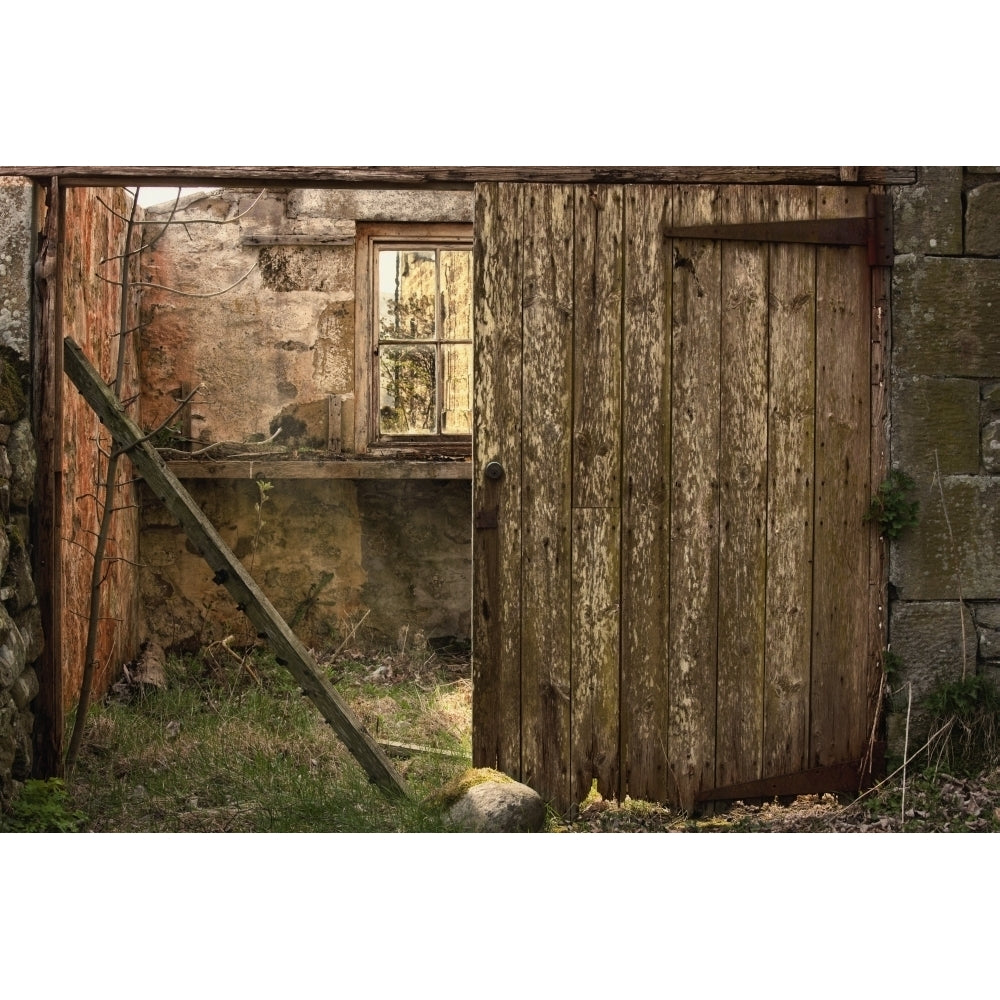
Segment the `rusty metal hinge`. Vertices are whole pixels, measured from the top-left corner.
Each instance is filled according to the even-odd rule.
[[[476,511],[474,519],[474,525],[476,529],[494,529],[498,528],[498,510],[495,508],[489,508]]]
[[[661,232],[663,238],[681,238],[838,246],[866,246],[868,250],[868,262],[870,266],[891,266],[893,259],[893,237],[891,203],[888,195],[870,195],[868,197],[868,209],[866,217],[702,225],[682,227],[664,227]]]

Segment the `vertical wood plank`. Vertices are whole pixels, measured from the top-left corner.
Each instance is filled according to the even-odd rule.
[[[871,273],[872,289],[871,312],[871,465],[870,488],[872,493],[889,471],[888,365],[891,323],[891,268],[873,267]],[[877,725],[882,710],[883,696],[882,682],[884,669],[883,654],[887,647],[888,593],[888,543],[882,538],[874,524],[868,524],[869,563],[869,606],[867,683],[868,697],[865,716],[869,726],[869,745],[865,747],[869,771],[873,764],[870,744],[878,736]]]
[[[718,241],[676,239],[673,250],[672,444],[671,477],[669,684],[669,761],[680,807],[691,810],[698,792],[713,786],[715,766],[718,598],[720,365],[720,299],[721,249]],[[676,188],[674,224],[680,226],[714,222],[717,209],[718,188],[703,186]]]
[[[768,458],[766,645],[768,654],[765,669],[763,772],[766,777],[786,774],[807,768],[809,737],[815,406],[815,247],[777,243],[770,247]],[[777,186],[770,191],[770,214],[773,221],[815,218],[815,188]]]
[[[619,777],[620,549],[622,227],[622,188],[612,186],[577,186],[574,190],[573,467],[572,600],[572,800],[578,802],[587,794],[595,778],[602,795],[617,798]]]
[[[571,801],[578,802],[585,798],[595,778],[602,796],[617,797],[619,777],[619,689],[620,591],[620,510],[616,507],[582,507],[573,509],[572,606],[572,766]]]
[[[560,185],[527,185],[524,189],[524,220],[522,420],[522,779],[546,798],[566,806],[570,797],[571,610],[570,564],[573,289],[573,188]]]
[[[35,557],[36,587],[45,645],[38,664],[39,694],[34,703],[33,776],[42,778],[63,776],[63,736],[65,725],[63,695],[62,644],[62,482],[61,459],[63,439],[62,416],[62,236],[65,218],[62,193],[58,178],[50,179],[43,241],[40,246],[35,271],[36,307],[35,311],[32,401],[38,463],[36,483],[36,514],[32,523],[32,545]]]
[[[622,460],[623,513],[622,538],[621,794],[662,803],[674,793],[668,775],[668,674],[671,387],[671,244],[661,236],[662,227],[672,225],[673,201],[670,187],[636,185],[625,188],[625,261],[623,343]]]
[[[476,186],[475,211],[474,279],[475,283],[473,485],[473,759],[476,766],[494,767],[514,777],[521,778],[521,638],[521,359],[522,339],[521,292],[521,191],[517,185],[492,183]],[[500,461],[505,473],[501,480],[486,479],[485,468],[490,461]]]
[[[720,458],[718,694],[716,786],[760,778],[764,720],[763,701],[765,646],[768,352],[768,245],[727,240],[721,244],[721,401]],[[721,187],[717,218],[721,223],[758,222],[767,220],[767,189],[750,185]]]
[[[810,760],[815,767],[860,758],[867,740],[865,721],[867,696],[869,535],[864,516],[870,491],[871,443],[870,278],[865,247],[820,247],[817,251],[817,380],[816,497],[814,563],[813,653]],[[864,188],[820,188],[817,192],[817,215],[822,218],[865,215],[867,192]]]

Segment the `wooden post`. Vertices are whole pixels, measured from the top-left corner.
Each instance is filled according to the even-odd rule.
[[[74,341],[68,336],[65,340],[65,372],[108,429],[118,447],[127,452],[136,471],[177,519],[193,544],[215,573],[214,581],[224,586],[237,603],[237,608],[251,620],[260,636],[268,639],[279,664],[286,667],[372,780],[388,794],[405,797],[408,793],[406,784],[377,743],[368,735],[360,721],[319,671],[313,658],[272,605],[193,500],[130,418]]]
[[[62,653],[62,583],[61,560],[62,532],[62,351],[56,348],[61,341],[62,293],[61,243],[64,217],[62,192],[58,177],[49,181],[45,227],[35,266],[35,319],[33,352],[32,419],[35,432],[38,461],[32,533],[37,594],[45,645],[38,665],[39,693],[34,703],[35,719],[32,774],[38,778],[61,777],[63,772],[62,752],[64,724]]]

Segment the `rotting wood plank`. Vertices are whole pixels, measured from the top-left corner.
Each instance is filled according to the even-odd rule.
[[[720,405],[721,247],[717,241],[674,240],[672,313],[673,317],[670,573],[669,761],[680,807],[690,810],[698,793],[714,784],[715,762],[717,673]],[[718,195],[717,187],[676,188],[674,224],[680,226],[712,221]]]
[[[715,783],[721,786],[761,777],[763,733],[763,680],[765,655],[768,350],[768,246],[756,243],[731,242],[721,244],[721,350],[720,379],[721,402],[719,482],[718,704]],[[722,223],[766,221],[768,211],[768,188],[741,186],[722,187],[716,220]]]
[[[35,309],[34,332],[35,354],[32,367],[32,419],[38,457],[36,496],[38,500],[32,526],[35,578],[41,624],[45,642],[38,665],[39,693],[33,704],[34,715],[32,774],[40,778],[63,776],[63,739],[65,727],[62,657],[62,454],[63,450],[62,407],[62,352],[56,348],[61,343],[62,303],[62,235],[64,231],[64,194],[57,178],[49,179],[45,225],[35,265]]]
[[[571,800],[578,803],[587,795],[595,778],[601,795],[618,797],[619,777],[620,568],[621,358],[622,246],[622,188],[577,186],[575,190],[574,233],[574,289],[572,479],[572,589]]]
[[[366,188],[415,188],[468,189],[476,183],[497,182],[570,184],[581,183],[643,183],[660,184],[683,183],[708,184],[734,183],[835,184],[841,182],[840,166],[743,166],[625,166],[611,167],[559,166],[479,166],[475,167],[411,166],[296,167],[292,166],[51,166],[0,166],[0,175],[28,176],[44,183],[55,176],[66,186],[176,186],[179,181],[184,186],[278,186]],[[859,167],[856,183],[908,185],[916,182],[916,167]]]
[[[872,492],[887,475],[889,466],[888,363],[890,345],[891,313],[891,270],[887,267],[872,267],[871,327],[871,465],[870,488]],[[888,593],[888,543],[880,534],[873,522],[868,525],[869,555],[868,694],[866,717],[870,726],[869,735],[870,745],[866,747],[863,762],[870,770],[877,762],[872,759],[871,744],[878,737],[877,724],[882,708],[883,692],[884,656],[887,647]]]
[[[524,194],[523,345],[522,401],[523,441],[522,464],[522,779],[546,798],[568,805],[570,795],[571,605],[570,568],[573,291],[573,191],[572,187],[528,185]]]
[[[408,793],[406,784],[376,742],[368,735],[360,721],[319,671],[313,659],[183,487],[164,465],[160,457],[139,428],[128,416],[75,342],[65,337],[65,372],[105,425],[119,448],[127,451],[134,468],[180,523],[189,539],[214,572],[216,582],[224,586],[236,602],[237,608],[248,617],[262,637],[268,640],[279,664],[285,666],[375,784],[388,794],[405,797]]]
[[[766,643],[767,655],[764,678],[763,774],[786,774],[807,766],[809,730],[815,404],[815,247],[780,244],[770,247],[767,547]],[[815,189],[804,187],[780,187],[769,191],[770,215],[777,219],[813,218],[815,211]]]
[[[671,244],[660,237],[661,228],[673,220],[671,188],[630,186],[625,189],[623,327],[622,458],[623,522],[622,526],[621,768],[621,796],[664,802],[673,792],[668,776],[668,676],[671,383]]]
[[[861,758],[869,737],[866,730],[869,591],[869,534],[863,522],[870,490],[871,446],[870,275],[866,251],[860,248],[821,248],[817,250],[817,285],[816,492],[813,600],[813,649],[810,766],[821,766]],[[868,197],[865,190],[820,188],[817,192],[817,215],[830,217],[862,210]]]
[[[476,767],[493,767],[516,778],[521,778],[521,565],[522,275],[522,190],[516,185],[490,184],[477,187],[475,202],[474,282],[475,334],[474,372],[473,497],[474,520],[480,525],[473,530],[473,760]],[[500,479],[487,478],[485,470],[490,462],[498,462],[503,470]]]

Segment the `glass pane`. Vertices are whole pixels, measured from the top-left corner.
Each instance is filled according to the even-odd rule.
[[[472,426],[472,344],[443,346],[443,368],[444,378],[442,408],[442,433],[453,434],[471,434]]]
[[[472,340],[472,254],[470,250],[442,250],[440,254],[442,309],[442,338],[449,340]]]
[[[378,282],[379,286],[378,319],[380,336],[391,339],[433,339],[435,326],[434,306],[436,292],[435,269],[435,252],[431,250],[383,250],[378,253]]]
[[[433,347],[392,347],[384,345],[380,347],[380,379],[379,430],[383,435],[437,434],[435,423],[435,398],[436,386],[435,351]]]

